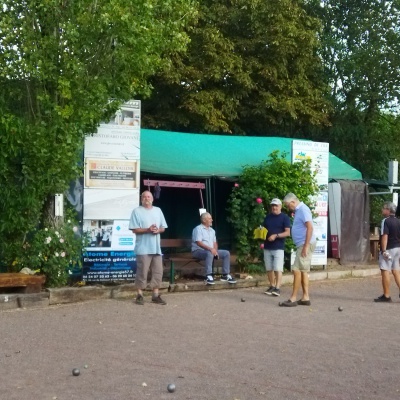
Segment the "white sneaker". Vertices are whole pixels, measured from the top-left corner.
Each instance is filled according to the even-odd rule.
[[[205,283],[209,285],[214,285],[215,283],[213,277],[210,275],[209,274],[206,278]]]

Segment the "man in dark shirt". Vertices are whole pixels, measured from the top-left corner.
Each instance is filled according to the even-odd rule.
[[[382,222],[380,242],[380,246],[379,265],[381,272],[383,291],[384,294],[373,300],[376,302],[391,302],[390,291],[390,270],[392,273],[396,283],[400,290],[400,220],[395,216],[396,210],[396,205],[391,202],[385,202],[382,209],[382,214],[385,218]]]
[[[284,262],[284,258],[285,238],[290,236],[290,229],[291,223],[289,217],[285,214],[281,212],[282,206],[280,199],[275,198],[270,202],[271,211],[265,218],[263,226],[268,230],[266,239],[264,243],[264,262],[270,286],[265,292],[265,294],[275,296],[280,296],[280,288],[282,277]]]

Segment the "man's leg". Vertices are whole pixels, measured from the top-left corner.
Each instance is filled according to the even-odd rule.
[[[301,284],[303,292],[302,296],[301,301],[309,301],[309,275],[308,275],[311,268],[311,264],[312,256],[314,252],[316,245],[316,243],[311,243],[309,246],[308,252],[306,257],[300,257],[299,261],[301,274]],[[301,248],[300,256],[302,251],[303,246],[299,247]]]
[[[269,283],[269,287],[266,291],[265,293],[268,294],[272,294],[272,289],[275,288],[275,275],[273,269],[273,256],[270,250],[265,250],[265,248],[263,252],[264,254],[264,264],[267,276]]]
[[[271,270],[269,271],[267,271],[267,275],[270,285],[270,287],[276,287],[276,278],[275,271]]]
[[[294,278],[293,285],[292,294],[289,300],[292,302],[296,302],[297,298],[297,295],[301,285],[302,280],[301,276],[302,272],[298,270],[293,270],[293,274]]]
[[[159,288],[160,288],[162,282],[163,270],[162,256],[157,254],[153,255],[151,255],[151,261],[150,268],[152,273],[151,276],[150,287],[151,287],[153,291],[153,295],[157,297],[159,292]]]
[[[276,289],[280,289],[284,264],[284,250],[276,250],[274,251],[273,252],[273,266],[275,282],[275,287]]]
[[[389,271],[385,270],[381,270],[382,283],[383,289],[383,293],[385,297],[390,297],[390,276]]]
[[[282,272],[280,271],[274,271],[275,283],[275,288],[280,289],[282,278]]]
[[[223,263],[222,268],[222,274],[225,275],[231,274],[230,273],[230,252],[226,250],[218,250],[218,255],[219,259],[221,259]]]
[[[135,287],[137,290],[137,299],[143,296],[143,289],[145,289],[147,285],[147,278],[150,265],[151,259],[148,255],[138,255],[136,256],[137,268],[135,282]]]
[[[156,254],[152,256],[151,264],[150,266],[152,273],[152,277],[150,283],[153,292],[152,295],[152,302],[157,304],[166,305],[166,303],[159,295],[159,289],[162,283],[163,269],[163,263],[161,255]]]
[[[301,300],[305,301],[309,300],[309,280],[308,271],[301,271],[301,284],[303,292],[303,296],[302,296]]]
[[[391,249],[392,263],[392,273],[396,284],[399,289],[400,289],[400,248],[393,248],[395,249]]]
[[[394,277],[395,282],[399,289],[400,289],[400,270],[392,270],[392,273]]]
[[[207,276],[212,274],[212,266],[214,258],[213,254],[209,251],[205,250],[195,250],[192,254],[193,258],[196,258],[201,260],[205,260],[205,275]]]
[[[293,284],[292,294],[289,300],[292,302],[296,302],[297,298],[297,295],[301,285],[301,270],[300,272],[301,264],[301,255],[302,247],[298,247],[296,251],[296,256],[294,264],[292,267],[293,277],[294,277]]]

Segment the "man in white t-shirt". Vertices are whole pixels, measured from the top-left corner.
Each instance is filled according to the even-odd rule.
[[[143,291],[146,287],[148,274],[150,269],[152,275],[150,283],[153,292],[152,297],[152,302],[158,304],[165,305],[166,303],[159,294],[159,287],[161,286],[163,271],[163,264],[160,240],[160,234],[164,232],[167,226],[164,216],[160,208],[153,206],[153,197],[150,191],[144,191],[141,196],[141,201],[142,205],[133,210],[130,218],[129,229],[136,234],[135,255],[136,253],[137,269],[135,283],[137,290],[136,304],[144,305]]]

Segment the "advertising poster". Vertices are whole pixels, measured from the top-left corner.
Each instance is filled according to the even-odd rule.
[[[327,252],[328,248],[327,244],[328,224],[328,192],[329,170],[329,143],[292,140],[292,163],[309,159],[311,162],[311,173],[316,173],[316,180],[320,190],[313,200],[315,205],[314,214],[317,214],[313,222],[314,232],[317,238],[317,244],[312,259],[312,265],[327,265]]]
[[[137,188],[137,180],[136,176],[137,172],[137,161],[106,160],[91,159],[89,157],[86,161],[86,186],[90,188],[115,188],[132,189]]]
[[[134,251],[135,241],[135,236],[129,229],[129,221],[132,210],[139,205],[140,175],[140,101],[132,100],[123,105],[110,122],[101,124],[97,132],[85,140],[84,159],[85,166],[83,192],[83,228],[90,238],[90,243],[83,258],[83,280],[89,282],[100,282],[120,280],[134,280],[136,272],[136,259]]]

